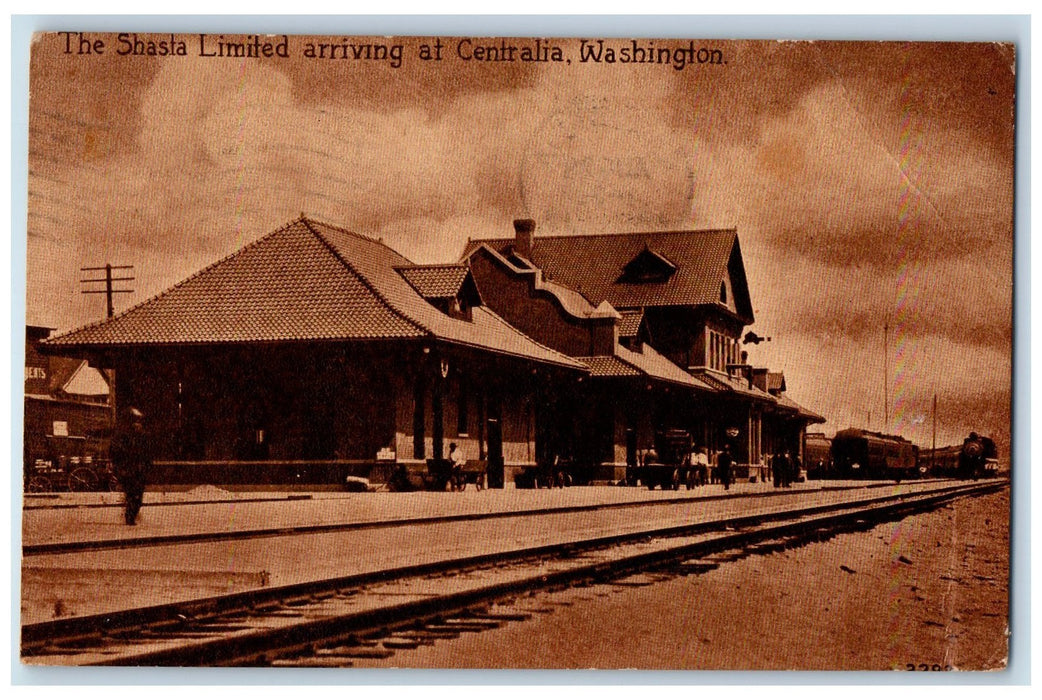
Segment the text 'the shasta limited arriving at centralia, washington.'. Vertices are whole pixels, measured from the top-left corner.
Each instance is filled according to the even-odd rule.
[[[545,64],[634,65],[667,66],[679,71],[691,66],[720,66],[728,64],[721,49],[697,45],[694,41],[610,40],[562,40],[503,38],[426,39],[419,37],[404,40],[358,37],[297,37],[255,34],[231,36],[200,33],[192,35],[121,33],[114,35],[83,32],[60,32],[64,54],[85,57],[115,54],[130,57],[197,57],[244,59],[287,59],[294,56],[314,60],[376,62],[398,69],[411,54],[424,63],[455,61],[478,64],[493,63],[541,63]]]

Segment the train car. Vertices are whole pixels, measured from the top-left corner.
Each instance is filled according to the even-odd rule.
[[[837,433],[832,442],[833,471],[837,479],[892,479],[899,480],[920,477],[918,461],[918,448],[903,437],[858,429],[850,428]]]
[[[832,458],[832,440],[821,433],[807,433],[804,445],[804,466],[806,470],[808,479],[819,479],[834,478]]]
[[[926,448],[921,451],[920,458],[923,468],[932,476],[946,478],[956,478],[958,470],[959,456],[961,452],[961,445],[951,445],[934,449]]]
[[[971,432],[961,445],[951,445],[931,450],[924,450],[921,457],[922,466],[933,476],[952,478],[972,479],[995,476],[998,468],[997,453],[994,441],[990,438]]]

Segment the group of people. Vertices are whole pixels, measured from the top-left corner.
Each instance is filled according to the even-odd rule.
[[[733,472],[734,460],[729,446],[725,446],[717,456],[715,470],[711,470],[709,457],[705,448],[699,447],[692,452],[689,459],[689,467],[693,472],[693,484],[704,485],[711,483],[722,483],[727,491],[733,481]],[[769,467],[774,486],[780,488],[790,487],[799,477],[801,466],[798,456],[785,452],[778,452],[769,458]]]
[[[780,452],[775,454],[771,458],[771,470],[773,478],[773,485],[777,488],[786,488],[791,486],[793,482],[798,480],[800,469],[800,462],[798,456],[792,455],[788,452]]]
[[[733,481],[732,469],[734,462],[728,445],[716,456],[716,466],[715,471],[711,470],[709,457],[705,448],[701,447],[696,448],[690,455],[688,465],[693,473],[692,484],[700,486],[718,482],[722,484],[727,491]]]
[[[122,415],[110,447],[110,455],[115,473],[125,494],[125,520],[128,525],[135,525],[142,505],[146,482],[152,461],[151,443],[144,429],[144,416],[138,409],[132,408]],[[733,480],[732,470],[734,462],[728,445],[716,457],[716,469],[711,471],[709,455],[704,447],[697,448],[690,453],[688,463],[694,485],[704,485],[718,481],[728,491]],[[800,465],[798,457],[787,452],[778,452],[771,457],[770,464],[774,486],[779,488],[788,487],[799,477]],[[449,480],[457,488],[463,484],[463,471],[467,463],[466,456],[461,446],[450,442],[448,460],[450,471]]]

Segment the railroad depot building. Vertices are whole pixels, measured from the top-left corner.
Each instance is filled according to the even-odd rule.
[[[589,372],[586,366],[523,335],[486,307],[465,265],[416,265],[378,241],[302,217],[123,314],[49,340],[45,346],[52,352],[83,354],[94,366],[114,368],[118,407],[136,406],[147,414],[157,453],[156,483],[341,483],[348,474],[384,480],[395,463],[418,464],[447,455],[449,441],[461,443],[469,458],[487,460],[489,485],[503,485],[521,465],[534,464],[536,409]]]
[[[689,429],[697,443],[716,450],[726,441],[735,446],[739,463],[758,465],[764,452],[781,445],[798,452],[806,424],[823,420],[788,399],[776,373],[757,372],[741,361],[738,337],[753,317],[736,233],[729,231],[534,238],[534,223],[519,220],[513,239],[470,241],[460,263],[417,266],[381,242],[303,216],[153,298],[113,318],[44,341],[44,352],[88,358],[92,366],[114,369],[117,406],[142,408],[148,417],[157,452],[155,483],[341,483],[348,474],[383,481],[400,464],[416,469],[447,455],[449,442],[461,444],[468,458],[487,463],[489,486],[510,486],[521,471],[561,459],[585,466],[589,478],[618,481],[654,441],[655,431],[667,428]]]
[[[525,334],[546,345],[583,361],[592,370],[590,379],[572,399],[571,413],[577,417],[570,440],[581,462],[601,464],[600,477],[619,479],[644,451],[654,447],[655,432],[672,428],[687,430],[696,443],[714,454],[729,444],[742,474],[759,475],[772,452],[785,450],[800,455],[806,425],[825,420],[785,396],[784,374],[747,365],[740,341],[742,330],[754,320],[738,238],[735,230],[679,231],[575,236],[534,236],[534,221],[517,220],[514,238],[471,240],[463,252],[487,305]]]

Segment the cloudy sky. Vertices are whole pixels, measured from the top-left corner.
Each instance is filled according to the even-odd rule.
[[[939,396],[939,444],[952,443],[974,428],[1008,442],[1011,362],[1014,52],[1010,46],[983,44],[693,42],[721,52],[723,65],[583,64],[578,41],[551,40],[572,63],[484,62],[459,58],[456,39],[443,38],[442,61],[420,61],[419,48],[434,38],[357,40],[334,36],[332,42],[403,44],[401,62],[302,58],[306,43],[323,39],[289,37],[289,58],[247,59],[201,57],[198,35],[183,35],[188,57],[120,56],[115,35],[90,35],[107,43],[103,54],[66,53],[66,37],[43,34],[34,41],[31,60],[29,215],[27,237],[27,321],[63,330],[104,317],[103,296],[81,294],[81,265],[133,264],[135,294],[119,295],[117,310],[147,298],[303,213],[382,238],[417,262],[455,260],[467,238],[510,235],[514,217],[536,218],[539,233],[587,234],[641,230],[738,227],[756,318],[753,329],[773,340],[749,349],[753,363],[785,371],[791,397],[829,418],[826,433],[853,425],[882,430],[886,382],[892,430],[927,446],[931,440],[932,397]],[[687,48],[688,42],[655,41],[655,48]],[[620,50],[630,42],[612,39],[606,44]]]

